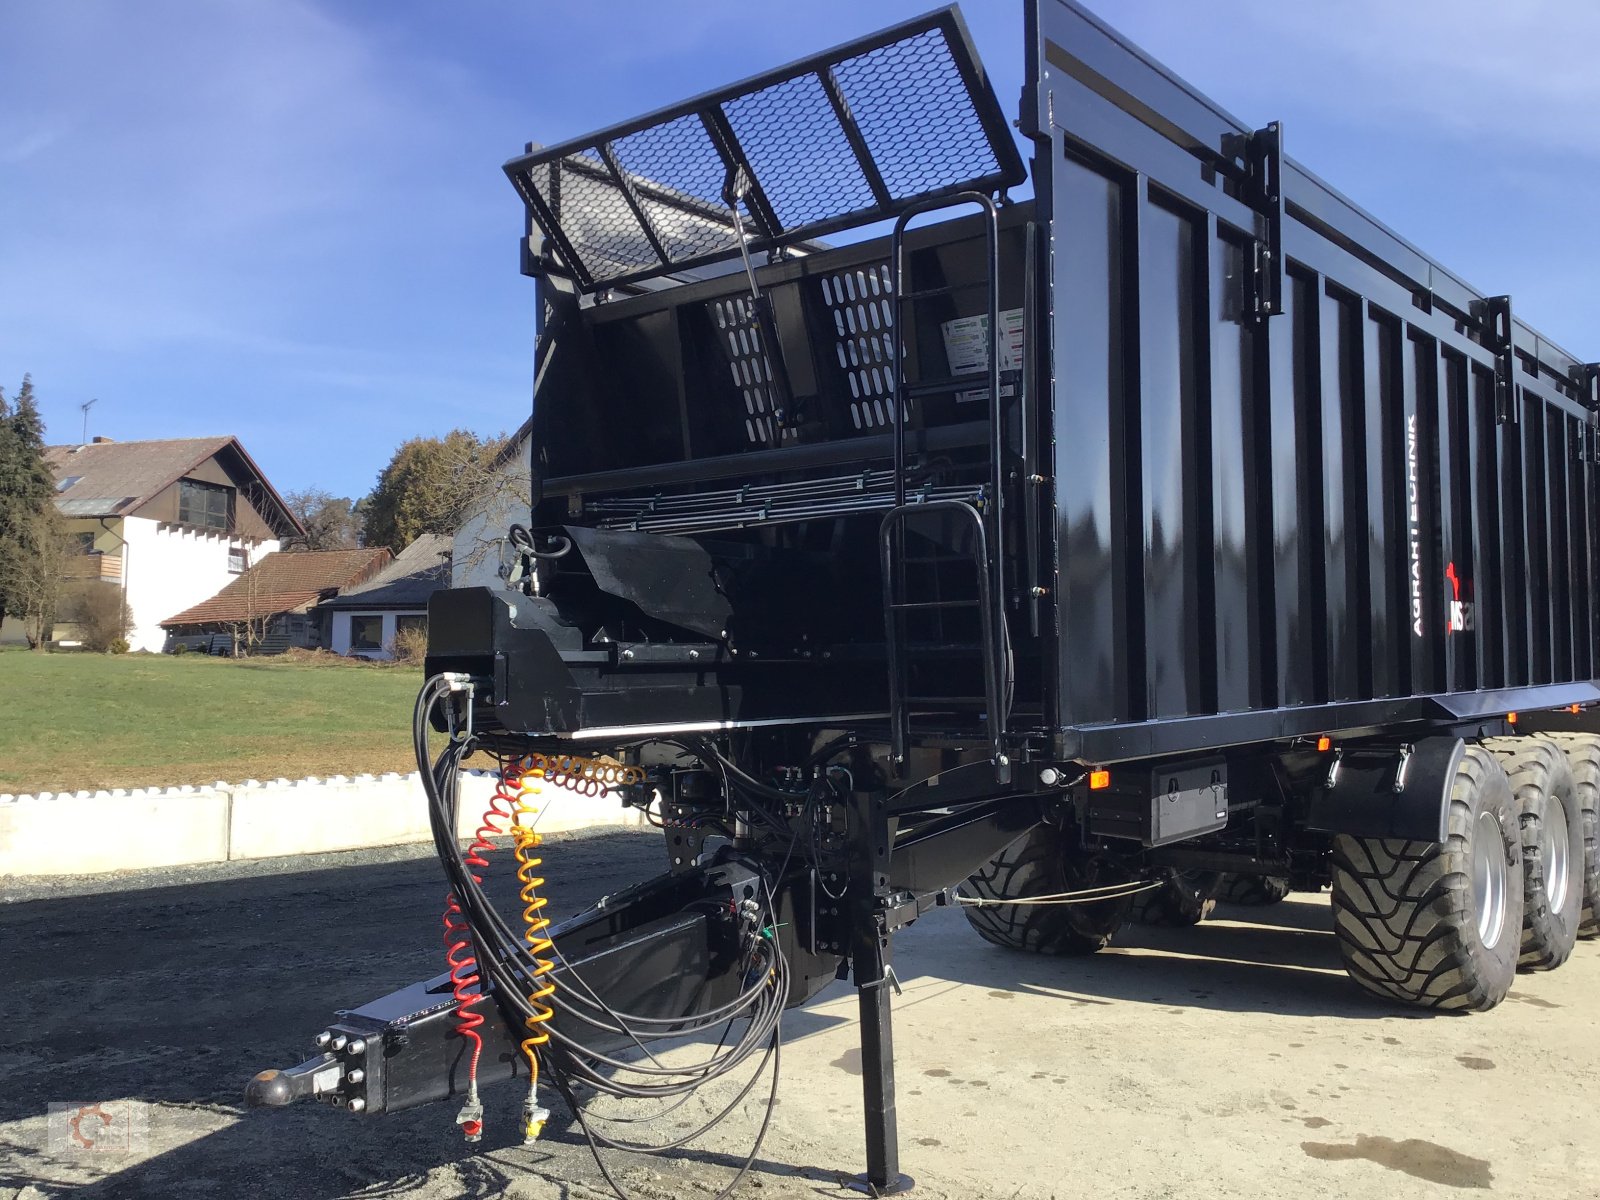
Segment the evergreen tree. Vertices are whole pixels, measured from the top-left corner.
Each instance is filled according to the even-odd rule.
[[[10,540],[8,532],[12,523],[11,506],[3,482],[10,475],[13,456],[14,438],[11,425],[11,407],[4,394],[4,390],[0,388],[0,626],[4,623],[7,613],[12,607],[7,585],[7,578],[10,573],[5,568],[3,557],[8,551]]]
[[[35,513],[53,501],[55,490],[54,476],[45,458],[44,425],[37,406],[31,376],[25,374],[10,415],[12,451],[16,465],[13,484],[26,512]]]
[[[7,404],[0,397],[0,620],[7,613],[28,617],[31,627],[47,629],[54,616],[43,608],[53,608],[54,585],[61,532],[54,506],[55,481],[44,455],[44,428],[35,397],[31,376],[25,375],[15,400]]]

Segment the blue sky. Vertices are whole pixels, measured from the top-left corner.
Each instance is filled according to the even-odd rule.
[[[363,494],[399,440],[460,425],[485,433],[516,427],[530,402],[533,287],[516,269],[522,206],[498,168],[529,139],[553,143],[922,12],[929,0],[811,0],[804,5],[692,0],[561,3],[283,0],[74,0],[0,5],[0,384],[11,394],[24,371],[33,372],[54,441],[78,438],[81,402],[98,397],[89,431],[123,439],[237,433],[277,486]],[[1317,5],[1261,0],[1094,0],[1091,8],[1249,124],[1283,120],[1290,153],[1481,290],[1511,293],[1519,315],[1581,358],[1600,359],[1600,78],[1587,51],[1600,43],[1600,7],[1587,0],[1333,0]],[[1011,0],[972,0],[965,12],[1008,112],[1021,88],[1021,6]]]

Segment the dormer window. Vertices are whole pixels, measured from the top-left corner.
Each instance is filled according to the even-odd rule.
[[[225,531],[231,528],[232,489],[218,485],[184,478],[179,484],[178,523],[206,529]]]

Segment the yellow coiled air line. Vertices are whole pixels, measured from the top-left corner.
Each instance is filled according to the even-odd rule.
[[[529,1064],[530,1082],[528,1101],[524,1108],[524,1141],[534,1141],[542,1131],[548,1112],[537,1105],[538,1060],[536,1048],[548,1042],[549,1034],[543,1027],[554,1014],[546,1000],[555,992],[555,981],[547,976],[555,964],[548,956],[554,945],[545,933],[550,923],[542,911],[548,901],[537,892],[546,882],[536,871],[543,862],[534,852],[543,839],[527,822],[540,811],[534,800],[543,791],[544,767],[538,764],[521,777],[515,804],[512,831],[525,930],[524,938],[535,964],[528,1001],[534,1012],[524,1020],[529,1033],[519,1045]]]
[[[535,964],[528,1001],[533,1013],[524,1020],[529,1033],[519,1045],[529,1064],[530,1089],[523,1113],[525,1143],[536,1140],[550,1114],[537,1104],[538,1061],[537,1048],[550,1040],[544,1026],[554,1014],[548,1001],[557,988],[549,973],[554,969],[553,943],[546,933],[551,921],[542,913],[548,900],[538,892],[547,881],[536,873],[543,860],[533,853],[543,841],[530,822],[540,811],[535,799],[542,793],[545,781],[593,796],[615,787],[642,782],[645,773],[639,768],[584,757],[532,755],[524,757],[511,826],[527,948]]]

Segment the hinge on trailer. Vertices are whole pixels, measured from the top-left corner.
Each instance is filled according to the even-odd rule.
[[[1595,417],[1600,417],[1600,362],[1587,364],[1575,364],[1571,369],[1571,380],[1577,392],[1577,401]]]
[[[1515,397],[1515,357],[1513,347],[1513,330],[1511,298],[1507,295],[1489,297],[1474,307],[1479,310],[1473,314],[1482,322],[1482,345],[1496,357],[1495,379],[1496,417],[1498,424],[1517,424]]]
[[[1251,203],[1267,220],[1266,238],[1254,241],[1253,273],[1254,277],[1253,302],[1254,315],[1260,320],[1283,313],[1283,297],[1285,273],[1282,233],[1285,208],[1282,169],[1282,131],[1280,122],[1274,122],[1250,134],[1246,151],[1246,162]]]
[[[1589,418],[1583,425],[1579,441],[1579,462],[1600,462],[1600,363],[1576,364],[1572,369],[1572,378],[1578,392],[1577,400],[1587,410]]]

